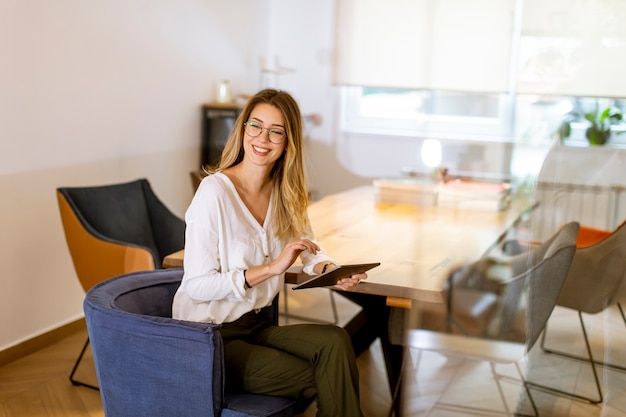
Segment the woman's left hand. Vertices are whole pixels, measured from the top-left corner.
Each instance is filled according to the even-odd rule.
[[[367,278],[367,273],[361,273],[359,274],[355,274],[349,277],[340,279],[336,284],[335,287],[344,290],[349,291],[353,289],[358,285],[360,281]]]

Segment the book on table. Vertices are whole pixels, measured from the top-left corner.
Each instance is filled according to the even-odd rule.
[[[508,208],[510,201],[510,184],[491,183],[456,180],[442,183],[438,188],[438,194],[437,203],[439,206],[493,211],[500,211]]]

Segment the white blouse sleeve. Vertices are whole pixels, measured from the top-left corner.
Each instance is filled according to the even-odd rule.
[[[220,232],[223,228],[223,223],[228,213],[224,213],[224,206],[223,201],[220,197],[223,191],[213,184],[205,181],[198,189],[185,215],[186,225],[185,251],[184,262],[184,284],[186,293],[193,299],[200,302],[214,300],[240,300],[245,297],[243,269],[222,271],[219,246],[226,243],[220,241],[224,239]]]
[[[315,255],[309,254],[311,253],[305,251],[301,253],[300,258],[303,265],[303,272],[309,275],[315,275],[315,272],[313,270],[314,266],[322,262],[330,262],[336,265],[339,265],[337,261],[330,257],[328,253],[323,249],[315,239],[315,236],[310,228],[308,236],[304,236],[302,237],[310,240],[317,244],[321,248]]]

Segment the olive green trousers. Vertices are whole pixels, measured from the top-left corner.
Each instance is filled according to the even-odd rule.
[[[345,330],[337,326],[317,324],[301,324],[282,326],[271,325],[265,320],[260,319],[253,311],[231,323],[224,323],[221,330],[224,343],[227,388],[262,394],[281,396],[308,401],[315,399],[317,403],[317,417],[362,417],[359,400],[359,376],[351,340]]]

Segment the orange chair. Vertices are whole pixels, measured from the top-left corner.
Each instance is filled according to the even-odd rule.
[[[157,197],[146,178],[126,183],[89,187],[63,187],[57,189],[57,197],[66,240],[78,278],[85,292],[96,284],[107,279],[121,274],[144,270],[153,270],[161,267],[163,257],[184,248],[184,221],[170,212]],[[74,375],[89,344],[88,337],[70,375],[71,384],[97,389],[99,387],[75,380]]]
[[[593,403],[599,403],[603,401],[603,396],[595,365],[605,366],[624,371],[626,367],[595,360],[593,355],[582,314],[598,314],[613,305],[617,306],[626,325],[626,318],[620,302],[626,298],[626,220],[614,232],[581,226],[577,240],[577,248],[573,261],[557,303],[558,306],[569,308],[577,311],[583,335],[587,356],[583,357],[552,349],[546,347],[547,328],[542,336],[541,347],[546,352],[590,363],[594,376],[598,397],[594,398],[543,386],[548,390],[573,398]]]

